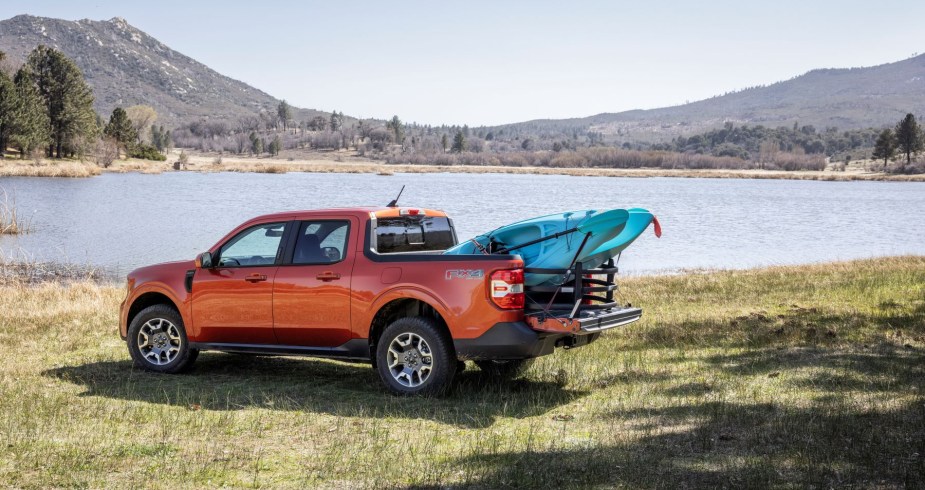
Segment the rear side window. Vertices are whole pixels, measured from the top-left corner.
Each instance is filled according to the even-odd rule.
[[[456,244],[456,239],[452,224],[447,217],[404,216],[393,218],[378,218],[375,231],[376,237],[376,251],[381,254],[398,253],[439,251],[446,250]]]
[[[338,262],[344,259],[347,249],[349,226],[349,221],[317,221],[315,222],[302,222],[298,234],[292,260],[293,264],[303,265],[320,264],[330,264]]]

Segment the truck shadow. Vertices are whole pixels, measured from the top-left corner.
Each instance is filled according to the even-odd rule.
[[[925,488],[925,460],[918,456],[922,448],[921,438],[925,433],[922,400],[899,404],[892,410],[821,410],[817,408],[784,408],[775,404],[744,404],[720,402],[681,405],[618,415],[630,419],[656,419],[663,430],[647,430],[645,435],[622,442],[548,451],[513,451],[467,455],[447,463],[464,477],[461,487],[496,488],[512,486],[554,488],[565,487],[694,488],[773,488],[777,487],[824,488],[842,487]],[[884,433],[882,427],[905,427],[908,432],[896,430]]]
[[[666,399],[641,400],[634,406],[606,408],[590,416],[618,430],[588,434],[582,432],[584,419],[562,421],[563,433],[569,435],[550,450],[476,451],[447,462],[447,467],[462,476],[460,487],[493,488],[513,486],[523,487],[736,488],[834,488],[925,488],[925,355],[925,350],[880,344],[870,348],[829,349],[810,347],[768,347],[702,358],[710,376],[679,377],[677,383],[657,389]],[[727,384],[743,378],[771,380],[764,388],[778,395],[769,400],[759,401],[747,390],[730,390]],[[643,384],[650,382],[646,378],[628,383]],[[689,357],[675,361],[682,365],[691,361]]]
[[[355,365],[311,359],[243,356],[217,353],[202,353],[191,373],[179,375],[156,374],[134,368],[129,360],[95,362],[46,370],[42,375],[82,386],[85,390],[80,396],[97,396],[185,407],[192,410],[240,410],[258,408],[275,410],[315,412],[350,417],[424,418],[465,428],[489,428],[499,416],[518,418],[537,416],[587,395],[586,391],[567,389],[556,383],[522,379],[506,381],[490,378],[471,365],[456,377],[453,387],[443,397],[427,399],[397,397],[386,392],[376,372],[366,365]]]

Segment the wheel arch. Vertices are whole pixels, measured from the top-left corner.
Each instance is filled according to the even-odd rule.
[[[127,328],[138,314],[146,308],[156,305],[161,304],[171,307],[183,318],[183,315],[177,303],[169,296],[161,291],[153,290],[142,293],[131,302],[127,315],[125,324]]]
[[[398,319],[408,317],[423,317],[433,319],[448,339],[452,341],[452,335],[444,315],[440,310],[428,301],[415,297],[400,297],[391,300],[379,307],[372,319],[369,328],[368,339],[371,359],[375,362],[377,342],[382,333],[388,325]]]

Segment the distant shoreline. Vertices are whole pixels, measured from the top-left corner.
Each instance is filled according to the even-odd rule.
[[[650,168],[630,169],[491,166],[464,166],[389,164],[359,156],[352,152],[343,151],[326,153],[321,152],[290,158],[260,158],[194,153],[188,154],[188,163],[180,172],[186,171],[210,173],[217,172],[285,173],[294,172],[319,173],[364,173],[388,176],[398,173],[438,173],[552,175],[641,178],[663,177],[672,178],[725,178],[795,180],[925,182],[925,174],[903,175],[869,172],[858,166],[842,171],[787,171],[751,170],[673,169]],[[174,150],[165,162],[130,159],[116,161],[110,168],[102,169],[91,162],[65,161],[47,161],[37,164],[35,162],[7,159],[0,162],[0,177],[19,176],[46,177],[91,177],[104,173],[119,173],[136,172],[150,174],[174,172],[173,165],[179,158],[179,150]]]

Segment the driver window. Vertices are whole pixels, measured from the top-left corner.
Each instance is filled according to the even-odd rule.
[[[346,250],[349,227],[349,221],[318,221],[316,222],[305,222],[301,224],[293,256],[292,263],[301,265],[312,264],[330,264],[338,262],[344,259]]]
[[[271,223],[253,227],[242,232],[221,247],[219,258],[219,267],[266,266],[275,264],[277,255],[286,223]]]

